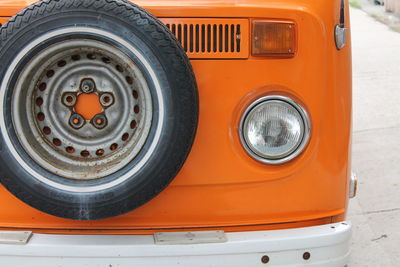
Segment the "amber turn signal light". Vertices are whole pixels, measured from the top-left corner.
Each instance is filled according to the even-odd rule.
[[[293,56],[295,52],[296,46],[296,39],[295,24],[291,22],[285,22],[263,21],[257,20],[259,21],[253,21],[252,44],[252,54],[255,56]]]

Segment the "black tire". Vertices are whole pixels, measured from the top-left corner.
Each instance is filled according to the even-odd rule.
[[[29,205],[44,212],[60,217],[77,220],[96,220],[116,216],[132,210],[149,201],[164,189],[178,173],[185,161],[193,143],[198,121],[198,99],[196,83],[189,60],[178,42],[162,23],[143,9],[127,1],[119,0],[49,0],[39,2],[28,7],[13,17],[1,28],[0,45],[0,82],[2,98],[1,106],[3,115],[0,119],[1,123],[0,172],[1,183],[15,196]],[[17,55],[21,53],[26,45],[31,43],[43,34],[76,25],[98,29],[119,36],[146,57],[158,79],[162,93],[163,110],[158,99],[153,99],[153,108],[155,112],[148,137],[138,155],[120,170],[103,178],[85,181],[79,181],[59,176],[45,169],[30,156],[20,143],[13,123],[11,102],[20,71],[38,51],[52,44],[71,38],[90,38],[116,46],[129,56],[134,56],[126,47],[100,35],[74,32],[50,37],[28,51],[19,61],[15,61]],[[144,162],[143,166],[122,182],[113,186],[102,188],[102,184],[107,184],[128,173],[143,159],[151,144],[156,144],[150,156]],[[153,98],[156,90],[150,75],[143,70]],[[13,72],[9,72],[12,62],[17,62]],[[163,123],[156,127],[162,114],[164,119]],[[161,136],[155,141],[156,131],[161,131]],[[48,179],[51,183],[43,182],[38,177]],[[61,188],[51,186],[52,183],[60,184]],[[69,186],[83,190],[68,190]],[[98,190],[85,190],[85,188],[98,188]],[[11,74],[5,78],[6,73]]]

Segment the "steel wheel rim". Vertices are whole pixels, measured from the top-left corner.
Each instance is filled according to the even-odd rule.
[[[21,145],[32,159],[43,168],[55,174],[66,178],[80,180],[91,180],[101,178],[119,171],[137,156],[144,144],[149,134],[153,113],[151,95],[148,84],[141,70],[129,57],[114,46],[93,40],[77,39],[57,43],[43,50],[26,64],[19,77],[28,77],[17,84],[12,99],[12,119]],[[75,106],[81,95],[85,94],[82,84],[84,80],[92,80],[96,86],[93,93],[98,96],[102,111],[96,114],[104,117],[84,118],[83,125],[76,125],[72,123],[74,115],[80,115]],[[99,124],[94,124],[97,118],[105,119]],[[73,98],[71,106],[66,99]],[[107,103],[106,97],[112,98]]]

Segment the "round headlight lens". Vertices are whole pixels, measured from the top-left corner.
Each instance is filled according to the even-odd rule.
[[[269,96],[258,100],[251,105],[244,115],[241,133],[245,143],[246,150],[255,158],[265,163],[269,163],[273,164],[282,163],[291,160],[300,153],[308,141],[309,133],[309,120],[307,115],[303,108],[290,99],[282,96]]]

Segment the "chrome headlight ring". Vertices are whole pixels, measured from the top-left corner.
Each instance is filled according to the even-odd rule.
[[[269,95],[258,99],[251,103],[242,116],[239,127],[239,134],[242,145],[248,154],[255,159],[260,162],[273,165],[285,163],[293,159],[303,152],[310,139],[311,131],[311,125],[310,118],[307,112],[304,108],[289,97],[278,95]],[[293,142],[292,146],[286,146],[290,149],[283,150],[281,154],[268,155],[259,150],[253,145],[249,139],[249,135],[248,128],[249,120],[254,119],[254,113],[259,112],[258,110],[268,105],[272,105],[279,106],[279,105],[291,113],[292,119],[292,124],[288,125],[287,121],[281,121],[288,118],[279,117],[279,127],[274,128],[270,125],[276,124],[279,114],[273,114],[271,115],[264,112],[266,115],[275,120],[274,122],[261,121],[257,123],[261,125],[263,133],[269,131],[282,133],[282,130],[288,131],[292,127],[285,127],[293,125],[293,117],[298,123],[297,128],[297,132],[295,136],[297,141]],[[275,138],[267,135],[257,137],[261,142],[268,143],[267,138]],[[277,141],[275,145],[281,143]],[[275,146],[271,146],[276,150]],[[266,127],[270,127],[267,130]],[[277,109],[278,107],[273,108]]]

